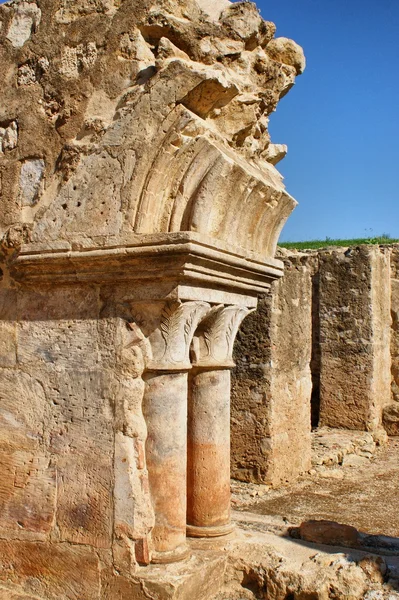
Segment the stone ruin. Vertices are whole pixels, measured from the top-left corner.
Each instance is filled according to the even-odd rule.
[[[253,3],[205,0],[14,0],[0,6],[2,97],[0,109],[0,228],[1,232],[0,349],[1,446],[0,451],[0,598],[10,600],[116,600],[174,598],[211,600],[228,581],[224,556],[255,552],[242,542],[220,551],[232,530],[230,511],[230,374],[233,367],[233,345],[240,325],[283,274],[283,261],[275,256],[280,231],[295,205],[274,165],[286,154],[286,146],[270,142],[268,118],[305,68],[304,52],[294,41],[275,37],[275,25],[262,19]],[[268,598],[303,598],[289,594],[294,585],[310,593],[319,573],[314,566],[312,583],[303,583],[301,572],[283,571]],[[294,371],[292,394],[309,394],[309,342],[303,349],[304,360]],[[298,306],[309,307],[309,288],[298,283]],[[244,463],[233,443],[234,457],[245,471],[254,470],[254,460]],[[277,370],[269,385],[277,393],[279,385]],[[353,569],[348,567],[343,586],[353,579]],[[267,566],[273,578],[277,557]],[[201,542],[210,544],[202,559]],[[261,451],[271,447],[268,440],[261,442]],[[211,588],[204,584],[204,572],[210,577]],[[246,566],[237,568],[246,582]],[[254,344],[247,353],[257,355]]]
[[[277,485],[294,480],[311,468],[312,454],[311,424],[316,427],[369,432],[377,444],[383,444],[387,435],[399,436],[399,339],[398,332],[399,290],[398,285],[399,245],[381,246],[365,245],[353,248],[333,248],[303,252],[278,249],[285,264],[285,276],[272,284],[272,293],[260,300],[258,309],[244,324],[235,348],[237,367],[234,372],[232,406],[232,477],[244,481]]]

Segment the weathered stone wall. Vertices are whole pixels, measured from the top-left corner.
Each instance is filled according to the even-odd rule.
[[[383,421],[384,427],[389,435],[399,435],[399,249],[394,249],[391,255],[391,322],[392,326],[391,333],[391,375],[392,403],[384,408],[383,417]]]
[[[353,249],[319,253],[320,285],[319,289],[320,337],[321,362],[320,369],[320,425],[342,428],[364,430],[374,430],[381,426],[382,407],[390,401],[390,261],[390,251],[374,246],[363,246]]]
[[[129,573],[140,553],[140,546],[135,549],[133,540],[144,540],[153,525],[153,512],[148,493],[148,479],[143,457],[146,432],[140,404],[144,384],[141,378],[142,360],[136,349],[129,349],[129,334],[124,320],[100,314],[113,311],[106,303],[107,290],[94,286],[74,286],[74,288],[38,289],[18,293],[12,289],[0,292],[2,343],[0,379],[1,423],[0,533],[2,540],[0,547],[0,586],[13,586],[37,597],[98,598],[101,587],[106,581],[111,563],[122,573]],[[83,577],[76,577],[77,572],[85,573]],[[126,539],[132,540],[130,549]]]
[[[377,432],[384,425],[389,435],[399,434],[399,413],[397,400],[399,347],[398,336],[398,247],[361,246],[356,248],[334,248],[300,253],[285,251],[285,277],[272,285],[272,296],[262,300],[258,312],[250,316],[244,324],[236,345],[235,355],[237,366],[234,373],[232,403],[232,473],[238,480],[277,483],[296,477],[309,466],[311,425]]]
[[[399,251],[397,251],[392,253],[391,258],[391,312],[392,326],[391,345],[392,367],[392,398],[395,402],[399,402]]]
[[[285,261],[285,274],[283,279],[273,284],[271,296],[263,299],[257,311],[245,321],[235,346],[236,368],[234,372],[232,392],[232,476],[245,481],[260,481],[276,484],[293,479],[310,468],[310,418],[312,382],[310,368],[312,327],[312,285],[313,259],[306,255],[297,255]]]
[[[253,2],[213,4],[207,0],[47,0],[13,1],[0,5],[0,70],[3,76],[0,112],[0,339],[0,596],[7,598],[106,600],[156,595],[133,579],[140,563],[170,562],[186,555],[188,373],[192,367],[189,351],[197,326],[197,396],[209,399],[211,432],[198,408],[192,417],[190,442],[196,479],[190,499],[194,534],[225,533],[230,526],[228,417],[229,395],[225,385],[223,421],[213,400],[211,382],[223,376],[227,385],[234,339],[242,319],[256,306],[258,292],[268,291],[271,281],[282,275],[282,263],[273,258],[280,230],[296,203],[286,191],[275,164],[285,156],[286,146],[271,143],[268,127],[269,116],[306,66],[302,49],[289,39],[275,37],[275,24],[263,20]],[[215,491],[199,457],[205,443],[209,457],[226,468],[219,474],[219,490],[225,505],[215,502],[210,517],[208,488]]]

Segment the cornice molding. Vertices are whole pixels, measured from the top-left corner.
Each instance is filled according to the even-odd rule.
[[[116,284],[122,282],[129,282],[145,285],[167,281],[180,285],[185,285],[215,288],[231,292],[252,295],[267,292],[272,281],[283,274],[283,262],[273,259],[262,261],[233,247],[220,245],[214,241],[204,240],[192,233],[136,236],[135,240],[127,241],[122,245],[73,249],[67,246],[52,248],[25,245],[10,266],[10,275],[15,281],[24,286],[47,284],[60,285],[79,283]]]

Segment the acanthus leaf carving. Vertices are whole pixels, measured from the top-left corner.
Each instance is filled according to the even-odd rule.
[[[179,328],[179,324],[181,313],[181,305],[177,302],[175,303],[167,303],[162,311],[160,327],[162,336],[165,342],[166,346],[168,345],[168,340],[172,339],[178,332]]]
[[[233,349],[234,343],[239,327],[243,320],[253,309],[237,306],[228,306],[220,305],[213,308],[201,325],[197,333],[195,343],[193,346],[196,366],[233,366]]]
[[[189,367],[189,350],[192,339],[199,322],[209,310],[209,304],[205,302],[196,301],[188,302],[167,302],[162,310],[159,328],[164,344],[162,353],[154,352],[154,358],[163,369],[169,367],[174,368],[180,366]]]

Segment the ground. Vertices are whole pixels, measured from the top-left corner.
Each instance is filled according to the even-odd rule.
[[[269,486],[232,482],[235,531],[225,537],[210,539],[188,539],[192,555],[184,561],[167,565],[152,565],[138,570],[136,583],[145,595],[136,596],[161,600],[285,600],[399,600],[399,521],[397,514],[399,495],[397,476],[399,461],[399,438],[389,440],[386,445],[379,446],[384,439],[364,432],[345,432],[323,428],[313,434],[313,468],[297,482],[274,490]],[[310,541],[291,536],[291,527],[312,519],[327,519],[351,525],[368,534],[377,534],[383,546],[365,547],[364,540],[370,540],[374,536],[361,536],[362,546],[355,547]]]
[[[265,486],[233,483],[233,506],[237,512],[237,518],[241,521],[239,512],[251,513],[270,517],[270,523],[278,524],[274,517],[279,517],[287,524],[299,524],[310,519],[326,519],[353,526],[366,533],[387,535],[399,538],[399,520],[397,508],[399,504],[398,470],[399,462],[399,438],[391,438],[386,446],[380,449],[369,459],[347,461],[347,466],[335,467],[328,469],[314,470],[295,483],[287,485],[275,490],[269,489]]]

